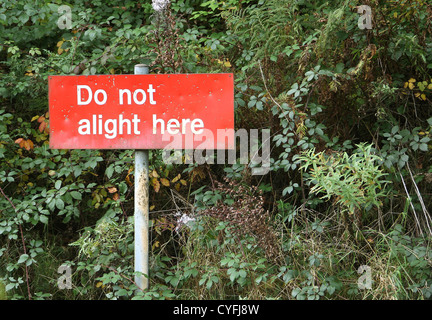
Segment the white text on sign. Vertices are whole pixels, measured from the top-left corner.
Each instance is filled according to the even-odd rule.
[[[114,118],[104,119],[102,114],[93,114],[90,119],[81,119],[78,123],[78,133],[81,135],[103,135],[108,139],[114,139],[119,135],[140,135],[139,124],[141,121],[135,113],[132,119],[125,118],[123,114],[119,114],[118,118]],[[178,119],[174,118],[166,120],[159,118],[156,114],[152,114],[152,122],[153,134],[165,134],[165,130],[169,134],[186,134],[189,128],[193,134],[202,134],[204,130],[204,124],[203,120],[198,118],[192,119],[188,118],[184,119]],[[134,90],[132,93],[130,89],[118,89],[118,105],[131,105],[133,103],[137,105],[143,105],[147,102],[151,105],[156,105],[155,95],[156,90],[151,83],[146,90],[139,88]],[[107,104],[109,98],[107,92],[103,89],[93,90],[89,85],[77,85],[77,105],[81,106],[88,105],[93,101],[100,106]]]

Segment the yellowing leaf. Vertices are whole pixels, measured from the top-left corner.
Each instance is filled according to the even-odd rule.
[[[131,175],[131,173],[133,169],[132,166],[128,171],[128,173],[125,179],[126,183],[131,186],[133,185],[133,184],[130,177]]]
[[[408,86],[410,90],[413,90],[415,86],[412,82],[409,82]]]
[[[187,182],[185,180],[181,179],[180,182],[182,185],[186,186],[187,184]]]
[[[164,186],[168,187],[170,184],[169,180],[165,178],[161,178],[160,181]]]
[[[100,281],[98,282],[97,282],[96,286],[97,288],[102,287],[103,283]]]
[[[152,250],[154,250],[154,249],[159,247],[160,246],[160,242],[159,241],[155,241],[153,245],[152,246]]]
[[[134,185],[133,184],[130,179],[130,178],[129,174],[128,174],[125,179],[126,183],[130,186]]]
[[[153,206],[150,206],[149,210],[152,211],[155,207],[155,205],[151,205]]]
[[[429,84],[427,88],[430,89],[432,89],[432,83],[430,84]]]
[[[64,42],[63,39],[61,42],[60,40],[57,44],[58,50],[58,54],[60,55],[62,54],[64,50],[61,48]]]
[[[29,150],[34,148],[34,144],[33,143],[29,138],[26,143],[26,147],[25,145],[26,150],[30,151]]]
[[[17,138],[19,139],[15,140],[15,143],[20,144],[18,145],[22,148],[24,148],[29,151],[30,150],[34,148],[34,144],[33,143],[30,139],[28,140],[26,140],[22,138]]]
[[[157,170],[153,170],[150,174],[150,176],[154,178],[158,178],[159,176],[157,172],[155,171]]]
[[[174,183],[178,181],[181,177],[181,174],[179,174],[170,182]]]
[[[154,177],[151,181],[154,189],[156,191],[154,192],[159,192],[160,188],[160,184],[158,180],[155,178]]]
[[[62,45],[64,44],[65,40],[63,39],[57,43],[58,51],[59,56],[61,54],[65,51],[65,52],[69,51],[69,47],[68,49],[62,49]]]
[[[32,116],[31,122],[32,122],[40,117],[37,115],[33,117]]]
[[[107,190],[108,188],[108,192],[112,194],[113,193],[117,192],[117,188],[115,187],[108,187]]]
[[[47,124],[44,120],[44,122],[41,122],[39,126],[39,129],[38,130],[42,133],[44,130],[47,134],[48,133],[46,129],[47,129]]]
[[[425,94],[422,94],[421,97],[421,99],[425,101],[427,99]]]
[[[410,78],[408,82],[412,83],[416,82],[416,79],[412,78],[411,79]]]
[[[224,66],[227,67],[231,67],[231,63],[227,60],[224,62]]]

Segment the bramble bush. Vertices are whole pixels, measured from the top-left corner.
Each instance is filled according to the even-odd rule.
[[[359,29],[357,8],[362,1],[242,0],[217,1],[173,0],[165,11],[156,14],[149,1],[70,1],[71,29],[58,28],[60,1],[3,1],[0,6],[0,299],[410,299],[431,299],[431,249],[432,220],[429,212],[432,169],[429,155],[431,130],[432,6],[424,0],[368,1],[373,13],[372,29]],[[263,176],[251,176],[250,165],[170,165],[163,162],[161,151],[150,151],[151,286],[147,292],[137,290],[133,265],[133,150],[57,150],[49,148],[49,117],[47,101],[47,76],[52,75],[128,74],[137,63],[147,63],[152,73],[201,73],[232,72],[235,76],[235,128],[271,130],[270,172]],[[59,265],[72,267],[72,289],[60,289],[57,284]],[[372,268],[372,289],[360,290],[357,284],[360,265]]]

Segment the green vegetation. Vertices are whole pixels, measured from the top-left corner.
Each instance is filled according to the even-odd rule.
[[[0,2],[0,299],[432,299],[432,281],[431,154],[432,102],[432,5],[424,0],[367,1],[373,12],[372,29],[358,28],[360,1],[288,0],[174,0],[158,15],[149,1],[69,1],[72,20],[71,29],[58,28],[60,0],[9,0]],[[262,176],[252,176],[250,166],[239,163],[228,165],[164,164],[161,151],[150,151],[150,211],[151,224],[150,289],[144,292],[135,289],[133,263],[133,150],[49,150],[48,75],[131,74],[136,63],[148,63],[151,73],[235,73],[235,128],[271,130],[270,172]],[[72,267],[72,289],[58,287],[60,265]],[[372,287],[363,289],[358,284],[360,266],[370,266]],[[179,223],[181,216],[193,218],[186,224]]]

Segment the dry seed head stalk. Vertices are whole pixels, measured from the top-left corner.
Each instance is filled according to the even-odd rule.
[[[155,27],[152,41],[157,45],[150,52],[156,53],[156,57],[150,66],[162,73],[170,72],[175,73],[184,72],[183,67],[183,61],[181,53],[183,49],[183,45],[179,42],[180,38],[180,32],[177,26],[175,16],[172,14],[169,1],[165,1],[163,9],[156,12],[153,17],[153,23]]]
[[[219,205],[203,210],[202,214],[216,219],[220,221],[227,222],[231,232],[236,237],[238,241],[246,237],[251,236],[256,240],[258,246],[264,250],[268,259],[275,260],[278,258],[280,251],[276,232],[270,223],[270,217],[269,212],[264,209],[264,200],[262,195],[262,191],[255,186],[248,186],[242,185],[237,182],[231,180],[225,179],[225,184],[217,182],[216,190],[229,197],[235,201],[230,205],[221,202]]]

